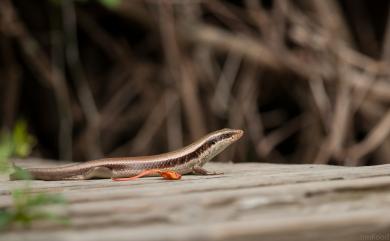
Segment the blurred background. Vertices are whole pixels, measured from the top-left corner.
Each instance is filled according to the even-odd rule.
[[[21,154],[54,159],[81,161],[105,157],[155,154],[179,148],[212,131],[227,127],[245,129],[245,138],[218,157],[217,161],[292,163],[324,163],[340,165],[370,165],[390,162],[390,8],[389,1],[349,0],[299,0],[295,1],[275,0],[212,1],[200,0],[45,0],[39,1],[17,0],[0,0],[0,124],[4,139],[14,138],[26,143]]]

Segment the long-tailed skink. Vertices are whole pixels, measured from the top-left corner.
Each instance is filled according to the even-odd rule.
[[[240,139],[243,134],[243,130],[223,129],[211,133],[191,144],[178,150],[158,155],[131,157],[125,157],[107,158],[89,161],[82,163],[49,168],[32,168],[26,169],[31,175],[33,179],[46,180],[78,180],[98,178],[119,178],[135,176],[147,170],[156,169],[164,171],[173,171],[182,174],[194,173],[195,174],[214,174],[202,168],[202,166],[230,145]],[[10,174],[10,179],[13,180],[17,179],[17,175]]]

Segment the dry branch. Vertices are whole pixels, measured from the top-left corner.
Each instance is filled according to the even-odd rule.
[[[241,3],[234,1],[123,1],[115,8],[107,8],[98,1],[79,1],[56,4],[44,1],[34,4],[5,0],[0,2],[0,41],[3,45],[0,61],[0,79],[9,83],[0,83],[1,112],[6,112],[0,116],[1,125],[10,127],[19,114],[26,117],[39,142],[36,154],[68,158],[72,155],[77,160],[90,159],[105,155],[147,154],[177,148],[210,131],[224,127],[243,128],[247,134],[241,143],[225,153],[220,160],[229,161],[314,162],[358,165],[388,162],[389,148],[390,60],[390,15],[373,16],[362,4],[341,3],[335,0],[269,1],[246,0]],[[45,111],[51,104],[37,101],[43,93],[46,100],[55,100],[56,116]],[[53,147],[49,137],[58,132],[58,147]],[[374,0],[371,7],[379,9],[385,5]],[[357,13],[365,17],[357,18]]]

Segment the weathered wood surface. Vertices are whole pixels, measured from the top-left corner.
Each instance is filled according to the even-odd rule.
[[[226,172],[221,176],[185,176],[179,181],[166,181],[159,178],[143,178],[135,181],[123,182],[113,182],[109,180],[69,181],[46,182],[42,181],[32,181],[33,190],[37,192],[59,192],[64,194],[70,205],[66,208],[71,218],[71,225],[65,228],[54,223],[36,223],[31,230],[14,230],[0,234],[0,241],[27,240],[51,241],[56,240],[86,241],[94,240],[273,240],[390,240],[390,165],[363,167],[341,167],[321,165],[236,164],[222,164],[210,163],[206,168]],[[10,205],[10,190],[15,187],[21,185],[20,181],[9,182],[3,175],[0,180],[0,207]],[[43,165],[38,161],[30,161],[28,165]]]

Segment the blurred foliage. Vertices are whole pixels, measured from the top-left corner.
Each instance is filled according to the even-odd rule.
[[[48,205],[61,204],[65,204],[66,202],[62,195],[41,193],[37,194],[32,194],[28,181],[24,187],[13,190],[12,193],[13,206],[9,208],[0,209],[0,230],[4,229],[15,223],[20,223],[25,227],[30,226],[32,221],[46,219],[59,221],[64,224],[68,223],[68,218],[45,210],[43,209]],[[11,166],[9,162],[9,157],[26,157],[30,154],[32,149],[36,142],[34,137],[29,134],[27,128],[27,123],[24,121],[18,121],[11,133],[6,131],[0,134],[0,173],[7,173],[11,170]],[[14,172],[12,175],[18,179],[22,179],[27,180],[32,178],[29,172],[16,166],[13,166]]]
[[[13,168],[13,173],[11,174],[13,178],[13,180],[31,180],[32,178],[31,174],[26,170],[14,165],[12,168]]]
[[[27,127],[27,123],[23,120],[19,120],[16,124],[14,128],[11,133],[7,131],[0,133],[0,173],[8,172],[10,170],[10,166],[8,160],[11,156],[22,157],[26,157],[30,154],[33,147],[36,143],[36,141],[34,137],[28,133]]]
[[[0,210],[0,229],[4,229],[15,223],[20,223],[25,227],[29,227],[33,221],[38,220],[54,220],[64,224],[69,224],[69,219],[65,216],[56,214],[52,212],[44,210],[48,205],[62,204],[62,205],[66,204],[66,200],[60,195],[56,194],[48,194],[44,193],[36,194],[31,194],[31,191],[29,187],[26,187],[22,189],[17,189],[12,192],[13,203],[13,207],[5,210]]]
[[[121,0],[99,0],[100,3],[108,8],[116,8],[121,2]]]
[[[212,131],[226,127],[244,129],[247,134],[234,148],[216,157],[219,161],[294,163],[317,163],[341,165],[369,165],[387,163],[390,155],[389,120],[390,85],[387,81],[390,75],[386,64],[390,57],[388,18],[389,3],[382,1],[136,1],[110,0],[49,0],[45,1],[5,0],[0,2],[0,20],[5,27],[0,29],[0,38],[4,45],[0,60],[0,77],[6,81],[0,81],[1,125],[12,126],[16,116],[23,115],[31,125],[39,143],[37,151],[44,158],[84,161],[110,156],[133,156],[164,152],[177,149]],[[5,143],[6,157],[11,148]]]
[[[0,136],[0,173],[4,173],[9,171],[10,167],[9,162],[8,164],[8,159],[12,154],[12,144],[10,136],[6,133],[2,133]]]

